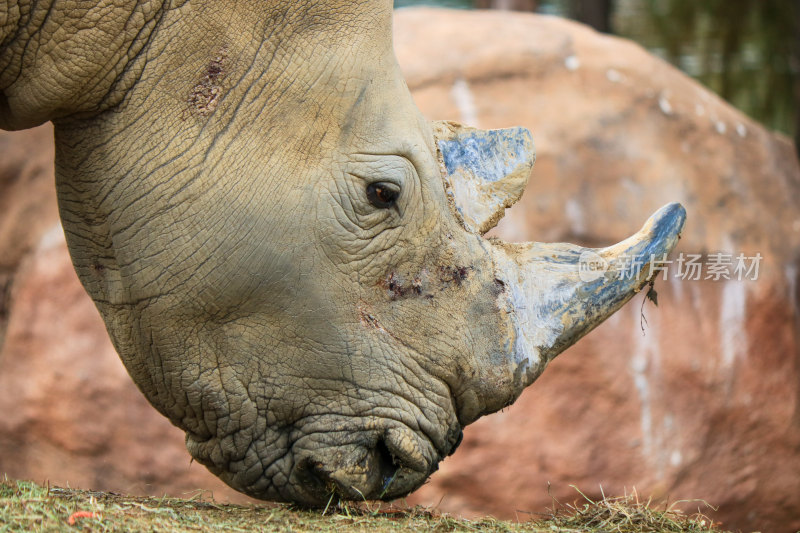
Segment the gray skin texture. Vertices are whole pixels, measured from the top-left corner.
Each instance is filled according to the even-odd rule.
[[[620,306],[646,279],[588,319],[565,310],[558,324],[580,323],[529,359],[512,356],[519,334],[507,286],[514,278],[497,270],[538,252],[488,240],[466,228],[448,194],[433,130],[414,105],[394,57],[391,39],[392,1],[375,1],[105,2],[0,2],[0,128],[21,130],[51,119],[55,125],[57,190],[61,217],[75,269],[97,306],[126,368],[151,404],[185,432],[189,453],[231,486],[254,497],[324,506],[332,497],[396,499],[420,486],[459,442],[462,426],[512,403],[549,360]],[[374,182],[390,183],[401,192],[395,205],[385,210],[370,204],[365,187]],[[513,187],[522,190],[518,171]]]

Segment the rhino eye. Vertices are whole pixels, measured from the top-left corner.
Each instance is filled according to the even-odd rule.
[[[395,184],[384,182],[376,182],[368,185],[366,189],[367,197],[370,203],[376,208],[387,209],[393,207],[400,194],[400,190]]]

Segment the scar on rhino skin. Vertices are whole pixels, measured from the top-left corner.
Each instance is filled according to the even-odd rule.
[[[375,317],[370,314],[363,308],[359,308],[359,317],[361,321],[364,325],[368,325],[376,328],[380,328],[380,325]]]
[[[359,316],[361,323],[365,326],[371,327],[382,331],[386,331],[385,330],[376,318],[369,312],[366,304],[363,303],[358,306]]]
[[[222,83],[228,74],[228,51],[227,47],[221,47],[216,53],[215,57],[209,61],[200,80],[192,89],[187,99],[187,102],[192,111],[202,116],[209,116],[215,111],[222,97],[223,89]]]
[[[444,283],[454,283],[459,286],[469,275],[469,270],[473,267],[465,266],[443,266],[439,268],[439,280]]]
[[[402,282],[394,272],[392,272],[385,281],[385,286],[391,292],[392,299],[396,299],[404,296],[408,290],[408,289]]]
[[[379,285],[387,289],[391,300],[395,300],[403,298],[416,296],[431,299],[435,297],[431,293],[438,286],[440,292],[454,285],[459,287],[469,276],[469,272],[474,268],[470,266],[440,266],[437,270],[437,275],[432,284],[428,271],[424,269],[408,281],[395,272],[391,272]]]

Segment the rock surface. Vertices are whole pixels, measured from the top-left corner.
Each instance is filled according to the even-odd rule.
[[[37,129],[19,132],[13,135],[0,132],[0,348],[8,324],[11,293],[14,277],[23,258],[29,253],[46,229],[58,222],[53,176],[52,128],[48,125]]]
[[[683,75],[635,45],[556,18],[525,14],[400,9],[396,17],[396,50],[415,99],[428,118],[456,120],[486,128],[522,125],[532,130],[539,154],[527,192],[498,228],[499,235],[512,240],[569,241],[598,246],[613,243],[635,232],[651,212],[668,201],[681,201],[690,213],[679,252],[703,254],[718,252],[763,256],[757,281],[715,280],[686,281],[673,276],[657,283],[659,308],[646,304],[643,335],[639,298],[563,355],[512,407],[468,427],[460,449],[411,500],[465,515],[492,514],[523,519],[552,505],[546,484],[560,501],[575,500],[574,484],[591,497],[637,489],[641,495],[677,499],[702,498],[720,507],[714,517],[734,529],[789,532],[800,528],[800,351],[798,347],[798,274],[800,270],[800,170],[791,143],[759,126]],[[0,133],[0,297],[8,285],[10,297],[0,299],[0,339],[7,323],[0,364],[0,471],[11,476],[99,489],[158,494],[207,489],[223,499],[241,499],[198,465],[190,465],[181,434],[144,401],[114,353],[96,311],[73,274],[57,220],[53,188],[51,130],[47,127],[27,132]]]

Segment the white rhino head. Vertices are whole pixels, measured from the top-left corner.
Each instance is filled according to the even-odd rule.
[[[521,195],[534,161],[533,143],[526,129],[481,132],[450,123],[428,123],[414,106],[395,59],[391,41],[391,1],[142,2],[126,5],[56,0],[49,9],[12,0],[0,32],[0,125],[9,129],[28,127],[52,118],[56,126],[58,195],[61,214],[75,268],[103,317],[122,360],[147,399],[184,432],[190,454],[233,487],[255,497],[323,506],[331,497],[392,499],[418,488],[458,444],[464,426],[513,402],[550,360],[614,312],[649,280],[651,257],[660,257],[674,247],[686,215],[677,203],[661,208],[636,235],[608,249],[588,250],[569,244],[510,244],[482,237]],[[625,259],[644,265],[630,276],[620,276],[617,267]],[[587,256],[606,269],[585,273],[578,267]]]

